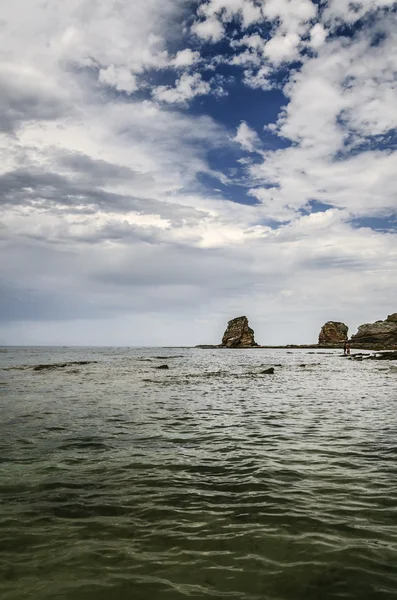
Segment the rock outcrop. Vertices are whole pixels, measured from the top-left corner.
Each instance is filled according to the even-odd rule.
[[[228,322],[228,325],[222,339],[222,347],[233,348],[243,348],[256,347],[257,345],[254,339],[254,333],[253,329],[249,327],[247,316],[240,316]]]
[[[364,324],[359,327],[357,333],[350,338],[353,345],[362,345],[373,346],[381,348],[390,348],[397,347],[397,313],[388,316],[385,321],[378,321],[374,323]]]
[[[348,327],[344,323],[340,322],[329,321],[323,325],[320,332],[318,341],[319,345],[323,346],[339,344],[344,344],[348,339]]]
[[[397,350],[391,350],[387,351],[378,351],[373,354],[369,354],[357,353],[353,354],[350,356],[344,357],[353,360],[359,361],[368,360],[384,360],[397,361]]]

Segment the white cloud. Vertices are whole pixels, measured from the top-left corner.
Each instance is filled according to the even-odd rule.
[[[163,24],[169,19],[178,15],[181,5],[179,1],[172,2],[165,0],[160,7],[155,0],[148,0],[145,6],[140,0],[133,5],[125,0],[121,0],[117,5],[110,5],[102,0],[93,4],[87,0],[71,0],[61,8],[46,5],[37,0],[27,3],[22,0],[17,0],[5,8],[3,16],[6,26],[3,30],[4,43],[3,47],[9,55],[16,53],[23,56],[28,60],[41,59],[43,66],[59,60],[81,63],[88,59],[104,68],[111,65],[124,66],[134,72],[140,72],[145,68],[165,63],[166,57],[163,38],[159,34],[163,29]],[[31,40],[32,45],[27,44],[25,48],[20,48],[19,39]],[[150,12],[154,18],[148,19]]]
[[[289,205],[289,200],[280,195],[278,188],[269,186],[270,187],[257,187],[249,190],[248,194],[260,201],[266,218],[275,221],[286,222],[296,218],[297,214],[296,209],[300,207],[293,206],[293,201]],[[259,174],[257,170],[255,174]]]
[[[245,1],[242,6],[241,10],[242,20],[243,26],[248,27],[255,23],[259,22],[261,19],[261,15],[260,8],[252,2],[248,1]]]
[[[318,49],[325,41],[327,36],[327,32],[321,23],[316,23],[313,27],[310,32],[310,44],[314,49]]]
[[[260,144],[260,140],[256,132],[248,126],[246,122],[242,122],[238,127],[236,136],[232,139],[236,142],[241,145],[242,148],[250,152],[254,152]]]
[[[247,86],[255,89],[259,88],[265,91],[270,89],[274,86],[270,78],[271,70],[268,66],[264,66],[256,71],[249,69],[244,72],[244,82]]]
[[[177,68],[182,68],[194,65],[200,60],[200,53],[196,51],[192,51],[191,49],[187,48],[178,52],[172,62],[173,65]]]
[[[261,59],[256,52],[252,52],[248,50],[240,53],[233,56],[229,61],[231,65],[239,66],[247,68],[254,67],[260,67],[261,63]]]
[[[300,36],[295,33],[289,33],[285,35],[276,35],[267,42],[264,49],[264,54],[273,64],[278,65],[285,61],[291,61],[298,58],[298,47],[300,40]]]
[[[267,40],[258,34],[254,34],[250,35],[246,35],[241,38],[235,45],[244,45],[251,49],[264,52],[263,51],[266,41]]]
[[[238,17],[241,19],[243,27],[247,28],[251,25],[261,20],[261,12],[260,7],[250,0],[211,0],[207,3],[202,3],[199,9],[199,14],[204,16],[208,19],[212,19],[215,17],[220,17],[225,22],[231,21],[233,18]]]
[[[98,76],[99,82],[111,87],[113,87],[118,91],[123,91],[129,94],[135,92],[138,88],[137,80],[135,76],[131,74],[130,70],[124,67],[116,67],[111,65],[105,69],[101,69]]]
[[[370,12],[380,9],[393,7],[395,4],[395,0],[360,0],[360,2],[352,2],[349,0],[333,0],[325,7],[324,14],[324,21],[330,21],[332,25],[336,25],[341,22],[353,24],[354,23]]]
[[[191,74],[184,73],[176,82],[175,87],[163,86],[159,86],[153,90],[153,97],[157,100],[162,102],[179,104],[183,104],[197,96],[209,94],[212,88],[209,83],[203,80],[201,74],[197,73]]]
[[[344,209],[355,215],[387,214],[396,210],[397,185],[394,175],[396,159],[391,149],[366,149],[365,144],[370,144],[373,135],[386,135],[397,127],[397,85],[392,75],[396,59],[395,44],[396,34],[389,17],[380,31],[379,24],[374,26],[374,34],[383,31],[385,38],[377,45],[371,45],[372,36],[367,32],[350,40],[341,39],[326,41],[318,49],[318,57],[307,59],[301,70],[292,77],[284,90],[289,98],[289,103],[279,116],[278,127],[271,129],[294,144],[288,149],[264,153],[264,163],[250,167],[250,173],[257,181],[266,183],[266,187],[252,192],[275,217],[279,213],[281,220],[291,209],[296,211],[312,199]],[[361,151],[356,150],[363,143]]]
[[[316,17],[317,13],[317,7],[309,0],[268,0],[263,4],[262,9],[264,16],[271,21],[279,22],[279,27],[280,33],[295,33],[302,34],[307,31],[310,21]]]
[[[212,42],[218,42],[224,37],[225,33],[224,26],[218,19],[214,17],[198,22],[194,23],[192,27],[192,32],[200,38],[205,41]]]

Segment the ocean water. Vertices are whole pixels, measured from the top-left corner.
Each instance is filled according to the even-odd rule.
[[[353,362],[340,357],[340,351],[226,350],[127,348],[11,348],[0,350],[0,600],[144,600],[221,599],[268,600],[333,599],[381,600],[397,598],[397,364],[390,362]],[[80,360],[98,361],[88,364],[35,372],[33,365]],[[268,366],[276,366],[274,375],[261,374]],[[156,369],[166,363],[170,369]]]

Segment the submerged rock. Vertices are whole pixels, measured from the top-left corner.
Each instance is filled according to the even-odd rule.
[[[253,329],[249,327],[247,316],[242,316],[234,319],[230,320],[222,339],[222,346],[228,348],[241,348],[256,347],[257,345],[254,339],[254,333]]]
[[[385,321],[378,321],[374,323],[370,323],[359,326],[357,333],[351,337],[352,344],[356,344],[376,346],[385,348],[392,347],[397,347],[397,313],[388,316]]]
[[[35,371],[39,371],[63,368],[76,365],[83,365],[94,364],[98,362],[99,361],[69,361],[71,362],[60,363],[44,364],[40,364],[33,367],[34,372]]]
[[[397,350],[390,350],[388,351],[377,351],[371,354],[369,353],[363,354],[365,353],[356,353],[349,355],[351,356],[341,355],[341,356],[347,359],[356,361],[369,360],[384,360],[397,361]]]
[[[397,351],[384,351],[386,352],[381,352],[377,354],[369,356],[368,359],[373,360],[396,360],[397,362]]]
[[[318,341],[319,345],[325,345],[344,344],[348,339],[348,327],[344,323],[340,322],[329,321],[323,325],[320,332]]]

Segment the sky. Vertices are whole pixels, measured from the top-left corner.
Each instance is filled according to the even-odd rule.
[[[219,342],[229,319],[246,314],[260,344],[314,343],[325,320],[344,321],[353,334],[359,324],[385,318],[397,309],[397,4],[391,0],[71,0],[51,3],[38,0],[3,2],[0,18],[0,344],[32,345],[189,345]]]

